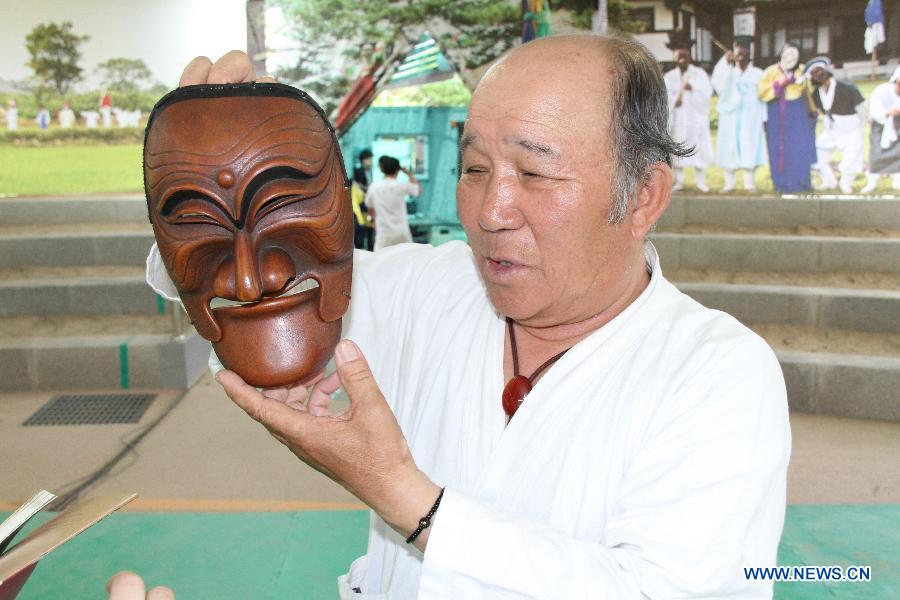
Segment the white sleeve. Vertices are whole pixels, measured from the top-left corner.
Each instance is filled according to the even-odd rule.
[[[713,89],[709,77],[703,69],[696,67],[695,74],[691,81],[692,87],[690,97],[693,107],[698,111],[708,117],[709,106],[713,93]]]
[[[772,582],[748,581],[742,567],[773,566],[784,519],[786,476],[790,447],[790,435],[783,379],[775,356],[760,343],[744,344],[696,376],[673,395],[651,427],[648,438],[624,475],[624,482],[605,530],[594,539],[581,539],[537,521],[505,515],[477,499],[447,489],[425,551],[420,589],[420,597],[577,598],[609,598],[642,600],[649,598],[771,598]]]
[[[734,72],[734,68],[726,59],[724,54],[717,63],[714,68],[711,79],[711,83],[716,93],[721,97],[730,87],[731,81],[731,77]]]
[[[664,76],[664,80],[666,87],[668,103],[668,107],[670,112],[673,110],[679,87],[679,85],[671,71]]]
[[[873,120],[881,125],[884,125],[887,119],[887,107],[886,107],[880,92],[880,85],[873,93],[870,99],[869,106],[870,115]]]
[[[420,184],[416,183],[407,182],[406,193],[411,196],[416,197],[420,194]]]

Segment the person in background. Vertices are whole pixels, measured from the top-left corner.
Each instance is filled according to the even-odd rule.
[[[91,129],[97,128],[100,116],[100,112],[92,110],[90,111],[84,111],[80,113],[81,117],[84,119],[85,127]]]
[[[7,128],[10,132],[18,129],[18,112],[17,101],[13,99],[8,100],[8,105],[5,116]]]
[[[74,112],[71,108],[69,101],[67,100],[63,101],[63,106],[58,112],[57,117],[60,127],[64,129],[72,128],[75,123],[76,117]]]
[[[396,158],[389,156],[381,156],[378,161],[379,167],[385,178],[369,185],[365,198],[365,203],[375,226],[375,236],[374,251],[390,246],[413,241],[408,221],[406,202],[406,195],[415,197],[419,195],[420,189],[419,183],[411,171],[401,166]],[[397,176],[401,172],[408,176],[408,181],[400,181]]]
[[[45,106],[40,106],[37,114],[35,120],[39,128],[45,130],[49,128],[51,117],[49,112]]]
[[[823,118],[823,130],[816,140],[817,162],[813,165],[818,171],[822,179],[821,189],[834,189],[838,187],[838,182],[830,164],[830,158],[834,150],[839,150],[841,157],[838,167],[841,175],[839,185],[841,192],[845,194],[852,194],[854,178],[863,171],[863,128],[866,112],[866,102],[858,88],[850,83],[836,80],[829,70],[830,64],[828,57],[820,56],[808,62],[803,73],[812,88],[811,95],[814,105]]]
[[[742,40],[735,42],[732,52],[727,52],[715,66],[711,80],[713,86],[719,97],[717,108],[719,114],[716,159],[717,164],[723,168],[725,181],[722,192],[730,192],[736,188],[736,170],[744,170],[743,187],[745,191],[755,191],[755,168],[766,164],[766,151],[764,129],[766,106],[758,97],[757,90],[763,71],[751,63],[749,42]]]
[[[352,204],[355,219],[354,228],[354,247],[358,249],[373,250],[375,234],[365,201],[365,195],[369,185],[373,153],[367,148],[359,152],[359,166],[354,167],[351,191]]]
[[[775,190],[780,193],[806,192],[812,190],[810,169],[817,160],[815,141],[816,113],[807,93],[806,87],[799,82],[802,72],[802,67],[799,62],[799,49],[789,44],[782,49],[779,62],[766,68],[759,83],[758,91],[760,99],[767,104],[767,119],[766,134],[771,176]]]
[[[881,84],[873,90],[869,104],[871,122],[870,145],[870,160],[867,183],[861,191],[866,194],[874,191],[881,175],[890,175],[892,179],[892,188],[900,191],[900,67],[897,67],[887,83]]]
[[[691,64],[690,48],[693,43],[687,31],[677,30],[670,33],[670,43],[666,46],[673,50],[676,66],[665,74],[664,79],[667,90],[670,115],[669,122],[669,132],[674,140],[694,149],[694,153],[686,157],[675,157],[675,182],[673,191],[684,189],[685,167],[694,167],[696,188],[702,192],[709,192],[704,172],[713,160],[713,155],[709,123],[710,101],[713,93],[713,89],[708,76],[704,70]]]
[[[112,128],[112,101],[110,91],[105,91],[100,102],[100,112],[102,119],[104,128]]]

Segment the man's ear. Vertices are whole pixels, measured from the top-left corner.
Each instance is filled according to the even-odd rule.
[[[673,178],[672,169],[665,163],[655,163],[649,166],[649,176],[638,182],[635,205],[630,219],[631,233],[634,240],[643,240],[649,232],[652,227],[661,217],[669,203]]]

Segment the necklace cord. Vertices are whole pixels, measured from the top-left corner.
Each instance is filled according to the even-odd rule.
[[[517,347],[512,318],[507,317],[506,321],[509,333],[511,350],[513,365],[514,377],[519,375],[519,369]],[[539,366],[528,378],[529,382],[533,384],[538,376],[546,369],[562,357],[569,349],[567,348],[549,359]]]

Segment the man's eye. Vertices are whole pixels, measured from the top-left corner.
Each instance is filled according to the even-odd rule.
[[[469,174],[474,174],[483,173],[487,170],[481,167],[468,167],[464,169],[464,173]]]

